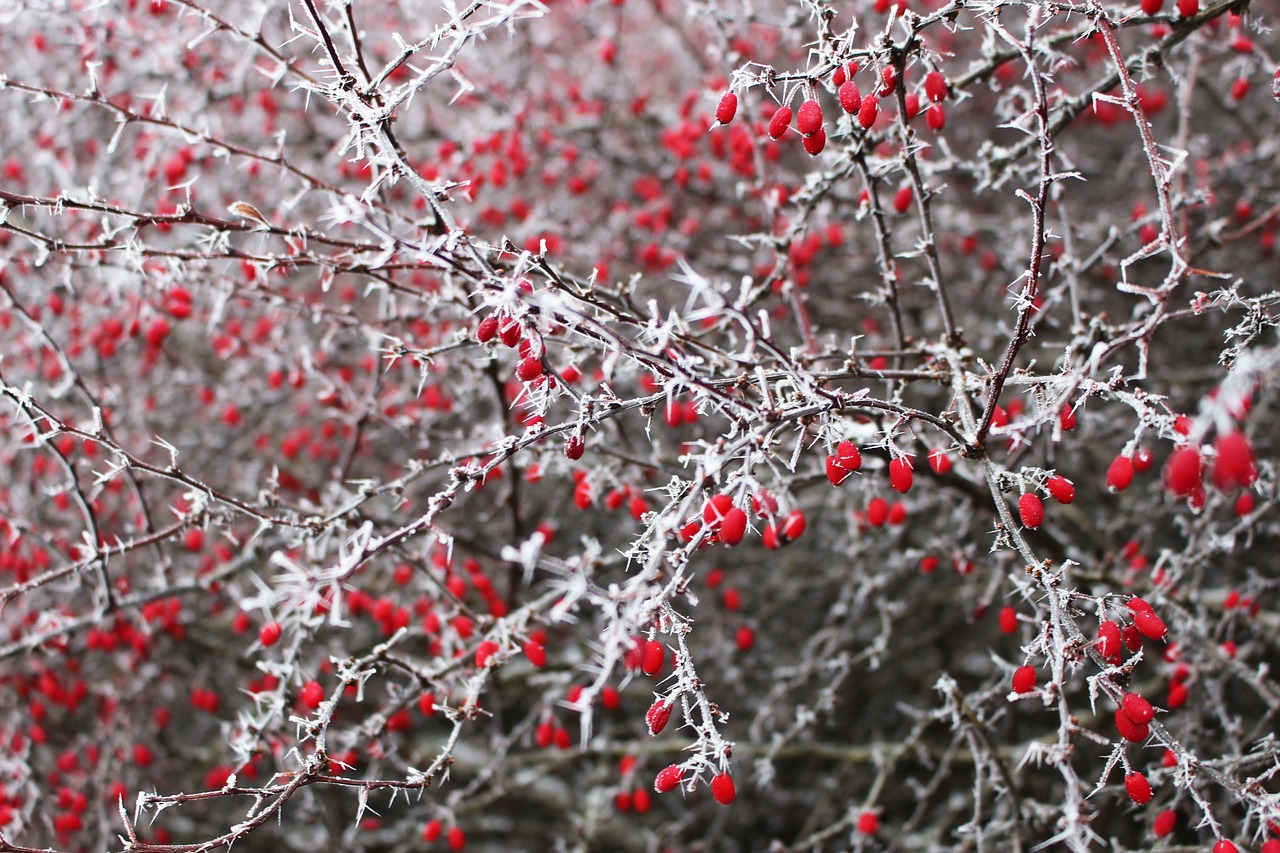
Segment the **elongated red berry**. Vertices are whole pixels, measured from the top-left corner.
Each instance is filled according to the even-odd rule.
[[[906,213],[910,206],[913,195],[913,191],[911,185],[904,185],[898,189],[894,196],[893,205],[896,212],[900,214]]]
[[[888,503],[884,498],[876,497],[871,500],[867,506],[866,515],[867,522],[873,527],[878,528],[884,526],[888,518],[889,512],[889,507]]]
[[[282,634],[282,627],[278,622],[273,621],[264,625],[261,629],[259,635],[259,642],[264,646],[273,646],[278,642]]]
[[[1097,650],[1105,658],[1110,659],[1118,657],[1121,651],[1122,642],[1120,626],[1116,622],[1108,620],[1100,623],[1097,635]]]
[[[1077,424],[1077,417],[1075,411],[1069,406],[1063,406],[1059,413],[1059,423],[1062,430],[1067,431],[1073,430]]]
[[[672,711],[672,706],[659,697],[651,706],[646,713],[646,722],[651,736],[655,736],[664,730],[670,719]]]
[[[911,489],[913,480],[913,459],[909,456],[900,456],[891,460],[888,466],[891,486],[900,493],[906,493]]]
[[[880,824],[879,817],[875,811],[865,811],[859,816],[858,823],[858,832],[864,835],[873,836],[878,833]]]
[[[1109,490],[1114,493],[1123,491],[1131,485],[1134,477],[1134,466],[1133,461],[1130,457],[1123,455],[1118,455],[1113,460],[1108,469],[1106,480]]]
[[[807,521],[803,511],[795,508],[787,517],[784,521],[779,532],[786,542],[791,542],[801,537],[805,531],[807,525]]]
[[[1168,630],[1166,624],[1152,611],[1133,611],[1134,625],[1143,636],[1153,640],[1162,640],[1167,634]]]
[[[735,117],[738,105],[738,98],[736,94],[732,92],[726,92],[720,99],[716,112],[716,118],[719,123],[723,125],[729,124]]]
[[[792,120],[793,112],[791,108],[785,105],[779,107],[774,113],[770,121],[768,131],[770,137],[776,140],[780,138],[784,135]]]
[[[844,82],[838,89],[838,96],[842,109],[849,114],[856,114],[860,109],[862,98],[859,88],[853,80],[849,79]]]
[[[1201,483],[1203,475],[1203,463],[1199,452],[1195,447],[1185,446],[1174,450],[1167,461],[1164,470],[1164,481],[1167,489],[1177,497],[1186,497]]]
[[[1252,448],[1244,434],[1238,431],[1232,431],[1219,436],[1215,444],[1215,456],[1211,476],[1214,486],[1222,491],[1250,486],[1256,479],[1257,475]]]
[[[491,314],[483,318],[477,327],[475,335],[476,339],[479,343],[487,343],[495,337],[498,331],[499,323],[498,319],[495,315]]]
[[[1128,692],[1122,697],[1121,707],[1129,718],[1138,724],[1150,722],[1154,717],[1154,710],[1150,703],[1138,693]]]
[[[1018,627],[1018,617],[1017,610],[1011,606],[1006,606],[1001,609],[999,616],[999,626],[1002,633],[1007,635],[1015,633]]]
[[[705,505],[702,513],[704,523],[712,530],[718,529],[728,513],[734,506],[732,496],[721,493],[710,498]]]
[[[647,676],[654,677],[662,671],[665,655],[665,648],[660,642],[651,640],[646,643],[643,658],[642,669]]]
[[[937,448],[929,453],[928,460],[933,471],[940,476],[946,474],[951,470],[952,464],[950,459],[944,450]]]
[[[1017,668],[1014,673],[1012,679],[1012,691],[1017,694],[1024,694],[1032,692],[1036,688],[1037,675],[1034,667],[1028,665],[1024,665]]]
[[[944,100],[947,94],[948,88],[947,82],[941,72],[934,70],[927,74],[924,81],[924,88],[926,95],[931,101],[938,102]]]
[[[1135,772],[1126,775],[1124,784],[1126,791],[1133,802],[1139,805],[1146,805],[1152,798],[1152,789],[1145,775],[1141,773]]]
[[[543,366],[541,358],[532,356],[520,360],[516,369],[517,378],[525,382],[530,382],[539,377],[543,374]]]
[[[820,104],[815,100],[810,99],[802,103],[796,116],[796,127],[801,134],[808,136],[817,132],[822,126],[823,116]]]
[[[826,462],[827,476],[832,485],[838,486],[861,467],[862,461],[860,450],[851,441],[840,441],[834,454],[828,456]]]
[[[660,794],[669,792],[678,786],[683,777],[683,768],[679,765],[674,764],[668,766],[659,772],[655,777],[654,786],[655,791]]]
[[[575,461],[581,458],[585,449],[585,442],[582,436],[573,434],[566,437],[563,448],[564,455],[569,459]]]
[[[1194,17],[1199,11],[1199,0],[1178,0],[1176,5],[1179,15],[1185,18]]]
[[[1159,13],[1163,6],[1164,0],[1141,0],[1140,6],[1143,13],[1148,16],[1153,16]]]
[[[825,131],[821,126],[815,132],[804,137],[802,144],[806,152],[812,156],[817,156],[824,150],[827,138]]]
[[[1043,503],[1039,497],[1031,493],[1024,493],[1019,500],[1019,512],[1022,523],[1025,527],[1033,529],[1038,528],[1043,523],[1044,517]]]
[[[722,773],[717,775],[712,779],[711,786],[712,795],[716,802],[722,805],[728,805],[732,803],[736,796],[736,791],[734,783],[730,775],[726,773]]]
[[[1046,488],[1053,499],[1059,503],[1064,504],[1069,504],[1073,502],[1075,497],[1075,491],[1073,483],[1068,479],[1060,475],[1053,475],[1046,482]]]
[[[718,532],[720,540],[730,546],[736,546],[741,542],[744,536],[747,524],[747,516],[744,510],[736,506],[731,509],[726,514]]]
[[[926,110],[926,122],[928,127],[935,132],[940,132],[945,128],[946,122],[945,110],[942,104],[934,104]]]
[[[1118,731],[1125,740],[1136,743],[1141,743],[1149,737],[1150,732],[1148,723],[1138,723],[1129,718],[1121,708],[1115,712],[1115,723]]]
[[[526,657],[535,668],[541,669],[546,665],[547,659],[547,654],[545,646],[541,643],[531,639],[523,644],[523,651]]]
[[[325,692],[323,686],[317,681],[312,680],[306,683],[301,691],[300,698],[304,706],[309,709],[316,709],[325,700]]]
[[[522,331],[521,323],[514,318],[509,317],[499,322],[498,337],[505,346],[510,347],[515,347],[519,342]]]
[[[870,129],[876,122],[878,115],[878,98],[872,94],[868,94],[862,98],[858,114],[858,124],[864,129]]]
[[[1156,837],[1165,837],[1172,833],[1176,825],[1177,815],[1173,809],[1166,809],[1159,814],[1153,822],[1152,831]]]

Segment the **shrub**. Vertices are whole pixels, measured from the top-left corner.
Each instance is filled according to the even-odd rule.
[[[3,396],[0,586],[0,848],[74,850],[560,849],[1146,849],[1157,836],[1185,846],[1260,845],[1280,824],[1277,780],[1277,303],[1277,105],[1258,85],[1276,52],[1274,9],[1231,3],[1063,4],[926,0],[845,4],[602,2],[423,4],[416,2],[14,2],[0,12]]]

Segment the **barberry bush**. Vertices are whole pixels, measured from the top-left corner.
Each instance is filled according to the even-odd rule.
[[[1280,212],[1277,5],[1268,2],[985,0],[427,2],[423,0],[9,0],[0,6],[0,459],[0,851],[324,850],[1268,850],[1280,848],[1280,530],[1276,509],[1280,403],[1276,233]]]

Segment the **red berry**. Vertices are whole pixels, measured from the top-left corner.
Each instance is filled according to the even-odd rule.
[[[951,468],[951,460],[941,448],[937,448],[930,452],[928,459],[931,467],[935,473],[941,476],[947,474]]]
[[[523,359],[518,363],[516,370],[517,378],[525,382],[530,382],[543,375],[543,367],[541,358],[531,356]]]
[[[487,343],[493,339],[498,331],[499,323],[496,315],[490,314],[481,320],[477,327],[475,335],[476,339],[479,343]]]
[[[484,640],[477,647],[474,656],[475,665],[479,668],[484,668],[488,665],[499,650],[499,644],[490,640]]]
[[[1109,490],[1114,493],[1123,491],[1131,485],[1134,477],[1134,466],[1133,461],[1129,456],[1119,455],[1113,459],[1108,470],[1106,480]]]
[[[839,486],[855,472],[845,469],[840,466],[838,457],[834,455],[827,455],[825,465],[826,474],[829,481],[833,486]]]
[[[934,70],[927,74],[924,81],[924,88],[926,95],[931,101],[938,102],[944,100],[947,94],[948,87],[945,78],[941,72]]]
[[[944,108],[941,104],[934,104],[927,109],[926,116],[927,126],[935,132],[940,132],[945,128],[946,120]]]
[[[1018,623],[1017,612],[1015,608],[1011,606],[1006,606],[1001,609],[999,616],[999,626],[1002,633],[1007,635],[1012,634],[1017,631]]]
[[[424,840],[429,843],[436,841],[442,833],[443,826],[440,820],[431,820],[425,826],[423,830],[422,836]]]
[[[780,138],[786,131],[792,119],[793,112],[791,108],[787,106],[781,106],[775,112],[770,120],[768,132],[770,137],[776,140]]]
[[[652,677],[657,675],[662,671],[665,655],[665,648],[660,642],[651,640],[646,643],[642,665],[642,669],[646,675]]]
[[[526,657],[535,668],[541,669],[546,665],[547,659],[547,654],[544,644],[529,639],[523,646],[523,651]]]
[[[878,528],[884,526],[888,518],[889,510],[889,506],[887,501],[881,497],[877,497],[872,499],[868,505],[866,512],[866,518],[869,525]]]
[[[674,764],[668,766],[659,772],[655,777],[654,786],[655,791],[660,794],[669,792],[679,785],[683,777],[683,769],[680,765]]]
[[[1024,694],[1032,692],[1036,688],[1037,675],[1034,667],[1028,665],[1024,665],[1017,668],[1014,673],[1012,679],[1012,691],[1017,694]]]
[[[904,185],[897,190],[894,197],[893,206],[896,212],[900,214],[906,213],[910,206],[913,195],[913,191],[910,185]]]
[[[1100,624],[1097,635],[1098,641],[1097,647],[1099,654],[1108,659],[1118,657],[1121,651],[1122,640],[1120,627],[1116,622],[1108,620]]]
[[[1166,636],[1168,628],[1145,600],[1135,597],[1129,601],[1128,605],[1133,617],[1134,625],[1141,634],[1149,639],[1160,640]]]
[[[1167,489],[1177,497],[1187,497],[1201,482],[1203,474],[1203,465],[1201,457],[1197,449],[1188,445],[1174,450],[1167,461],[1164,472],[1164,481]]]
[[[447,843],[450,849],[454,851],[460,851],[464,849],[466,844],[465,834],[460,827],[454,826],[449,831],[447,835]]]
[[[522,332],[522,328],[518,320],[514,318],[507,318],[499,323],[498,335],[500,340],[506,347],[515,347],[519,341]]]
[[[1164,0],[1141,0],[1141,9],[1143,13],[1148,16],[1153,16],[1159,13],[1163,6]]]
[[[710,498],[704,506],[702,515],[704,523],[712,530],[718,529],[723,522],[728,513],[734,506],[732,496],[721,493]]]
[[[1211,477],[1214,486],[1222,491],[1251,485],[1257,477],[1253,451],[1246,437],[1240,431],[1233,431],[1219,436],[1215,444],[1215,456]]]
[[[1223,839],[1216,842],[1212,849],[1212,853],[1238,853],[1238,849],[1236,845],[1229,840]],[[1182,5],[1180,0],[1180,7]]]
[[[858,87],[852,79],[846,81],[839,87],[838,94],[839,101],[843,110],[849,114],[854,114],[858,112],[861,105],[862,99],[861,94]]]
[[[712,779],[711,786],[712,795],[716,802],[722,805],[729,805],[734,801],[736,794],[735,786],[730,775],[726,773],[722,773],[717,775]]]
[[[875,123],[878,116],[878,100],[876,96],[870,94],[863,97],[861,103],[858,113],[858,123],[864,129],[870,129]]]
[[[1180,15],[1187,18],[1194,17],[1199,11],[1199,0],[1177,0],[1177,10]],[[1222,852],[1215,849],[1215,853],[1222,853]]]
[[[893,66],[885,66],[882,71],[882,78],[883,84],[877,94],[881,97],[886,97],[893,94],[896,89],[896,72]]]
[[[800,107],[796,117],[796,127],[802,135],[808,136],[817,132],[822,126],[823,117],[821,107],[816,100],[809,99],[803,102]]]
[[[1019,512],[1022,523],[1025,527],[1033,529],[1037,528],[1043,523],[1044,517],[1043,503],[1039,497],[1031,493],[1024,493],[1019,500]]]
[[[716,112],[716,118],[719,123],[723,125],[729,124],[735,116],[738,105],[738,98],[736,94],[732,92],[726,92],[720,99]]]
[[[889,462],[889,474],[892,487],[900,493],[906,493],[912,488],[913,474],[913,459],[909,456],[899,456]]]
[[[879,829],[879,817],[874,811],[866,811],[859,816],[858,823],[858,832],[864,835],[872,836],[878,833]]]
[[[747,517],[744,510],[735,506],[725,515],[719,531],[720,540],[730,546],[736,546],[742,541],[747,523]]]
[[[1149,782],[1143,773],[1134,772],[1126,775],[1124,784],[1126,791],[1133,802],[1139,805],[1146,805],[1152,798],[1152,790]]]
[[[1077,417],[1073,409],[1069,406],[1063,406],[1059,413],[1059,421],[1062,431],[1068,431],[1073,430],[1077,423]]]
[[[566,437],[563,449],[564,455],[569,459],[575,461],[581,458],[585,449],[585,441],[583,437],[574,433]]]
[[[1122,697],[1121,707],[1130,719],[1139,724],[1150,722],[1154,717],[1154,710],[1148,701],[1137,693],[1129,692]]]
[[[907,121],[914,119],[919,112],[920,108],[919,96],[916,93],[912,92],[905,95],[904,100],[904,110]]]
[[[278,622],[273,621],[264,625],[260,631],[259,636],[259,642],[264,646],[272,646],[279,641],[282,634],[282,627]]]
[[[1171,834],[1176,824],[1177,816],[1175,811],[1171,809],[1166,809],[1157,816],[1153,823],[1153,834],[1158,837],[1164,837]]]
[[[309,709],[316,709],[324,701],[325,693],[323,686],[317,681],[312,680],[306,683],[302,689],[300,697],[303,705]]]
[[[1115,713],[1115,721],[1117,729],[1122,737],[1128,741],[1138,743],[1145,741],[1149,735],[1149,724],[1135,722],[1120,708]]]
[[[1075,497],[1075,492],[1073,483],[1068,479],[1060,475],[1053,475],[1046,481],[1046,488],[1052,498],[1059,503],[1064,504],[1069,504],[1073,502]]]
[[[826,136],[825,131],[821,126],[813,133],[804,137],[802,144],[806,152],[812,156],[816,156],[824,150],[826,142]]]
[[[807,524],[806,518],[804,514],[801,510],[797,509],[791,512],[784,521],[781,528],[780,533],[786,542],[794,541],[802,536],[806,528]]]

